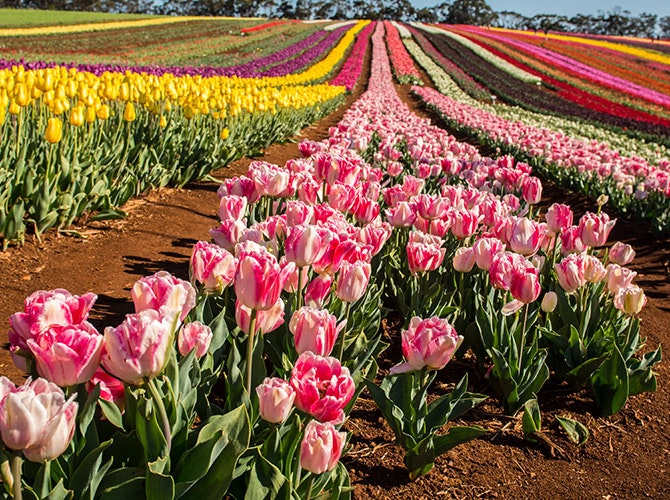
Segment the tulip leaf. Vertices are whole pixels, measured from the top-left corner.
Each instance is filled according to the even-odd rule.
[[[152,462],[158,458],[167,456],[169,453],[166,438],[158,421],[158,411],[155,406],[151,401],[141,400],[138,405],[138,409],[136,416],[135,426],[138,438],[141,442],[146,462]]]
[[[631,396],[639,394],[643,392],[655,392],[657,388],[657,384],[656,377],[651,367],[660,362],[662,358],[661,346],[656,350],[645,354],[640,360],[633,358],[629,364],[628,368],[629,376],[629,395]]]
[[[624,360],[617,346],[615,344],[610,356],[600,367],[591,378],[591,384],[594,394],[595,400],[599,413],[604,416],[612,415],[618,412],[625,404],[629,394],[629,384],[628,371]]]
[[[125,467],[114,470],[105,476],[100,486],[100,500],[127,500],[133,498],[143,498],[145,494],[145,470],[142,468],[136,468]]]
[[[476,438],[488,432],[487,429],[474,425],[476,426],[461,426],[451,427],[446,434],[440,435],[436,435],[434,438],[434,444],[435,456],[439,456],[443,454],[456,446]]]
[[[260,500],[282,498],[289,498],[288,485],[287,479],[276,466],[269,461],[260,453],[257,453],[251,469],[249,473],[247,487],[244,498],[246,500]]]
[[[448,422],[456,419],[470,410],[488,398],[488,396],[482,394],[466,392],[468,381],[467,372],[452,391],[431,402],[428,406],[428,414],[425,420],[427,429],[438,429]]]
[[[541,414],[539,405],[537,399],[533,398],[528,400],[524,404],[524,412],[522,418],[522,427],[524,434],[527,438],[533,435],[532,434],[541,430]]]
[[[106,419],[116,427],[122,430],[124,430],[122,413],[116,404],[101,398],[97,400],[99,405],[100,405],[102,412]]]
[[[164,470],[169,472],[169,457],[162,457],[157,460],[147,464],[145,490],[147,500],[171,500],[175,498],[175,486],[173,477],[168,474],[163,474]]]
[[[45,500],[62,500],[74,498],[74,492],[65,488],[63,484],[62,478],[51,491],[49,491],[47,495],[42,497]]]
[[[75,492],[75,498],[80,499],[88,498],[92,499],[96,496],[97,489],[107,470],[111,467],[113,460],[111,457],[109,461],[102,465],[103,452],[113,443],[111,439],[102,443],[97,447],[88,453],[84,459],[78,464],[76,469],[72,474],[68,487]]]
[[[557,420],[566,432],[571,440],[580,446],[586,442],[589,436],[588,428],[582,423],[566,417],[555,416]]]

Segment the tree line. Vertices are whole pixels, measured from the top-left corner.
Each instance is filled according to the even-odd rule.
[[[485,0],[447,0],[430,7],[416,7],[408,0],[0,0],[0,7],[29,8],[52,10],[74,10],[131,13],[182,15],[260,17],[303,19],[392,19],[406,21],[439,22],[454,24],[488,25],[517,29],[575,32],[605,35],[614,35],[656,38],[661,37],[670,38],[670,16],[659,17],[655,14],[643,13],[636,15],[617,6],[606,12],[600,11],[595,15],[564,16],[552,14],[543,14],[527,17],[512,11],[494,12]]]

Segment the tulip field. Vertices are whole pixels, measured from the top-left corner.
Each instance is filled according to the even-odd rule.
[[[559,496],[569,498],[587,487],[599,497],[614,493],[663,497],[669,442],[662,410],[668,403],[660,333],[647,325],[664,321],[662,281],[649,292],[649,280],[623,227],[641,226],[646,241],[670,233],[670,89],[656,80],[670,68],[666,55],[644,45],[596,38],[539,35],[508,30],[382,21],[325,22],[220,18],[143,17],[54,26],[0,26],[0,142],[0,233],[8,314],[7,361],[17,368],[0,376],[0,491],[4,498],[430,498]],[[176,193],[183,201],[159,203],[145,220],[133,216],[138,196],[152,203],[154,193]],[[644,442],[643,431],[655,435],[647,453],[658,470],[632,452]],[[274,147],[293,152],[278,161]],[[612,463],[630,467],[621,473],[609,471]],[[586,56],[579,43],[604,55]],[[119,230],[120,248],[107,238]],[[199,189],[207,195],[184,202]],[[642,483],[623,486],[635,474]]]

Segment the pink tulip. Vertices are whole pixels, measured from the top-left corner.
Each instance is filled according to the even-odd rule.
[[[235,293],[240,302],[250,309],[263,310],[269,309],[276,305],[284,285],[289,278],[295,266],[292,262],[281,268],[274,255],[258,247],[253,248],[249,247],[249,250],[241,249],[239,256],[239,262],[234,284]]]
[[[588,212],[579,220],[580,236],[585,244],[592,247],[596,247],[603,246],[607,241],[608,236],[615,224],[616,220],[610,221],[609,216],[605,213],[595,214]]]
[[[104,332],[105,344],[101,358],[101,364],[109,373],[131,385],[138,385],[145,379],[149,379],[161,373],[168,358],[169,349],[173,340],[174,326],[172,319],[161,315],[153,309],[148,309],[138,313],[127,315],[125,320],[117,328],[107,327]]]
[[[484,270],[489,270],[492,262],[495,255],[504,250],[505,244],[499,239],[495,237],[482,236],[475,242],[472,248],[475,257],[475,261],[478,268]]]
[[[496,288],[503,290],[510,290],[513,272],[516,267],[516,261],[515,254],[505,251],[497,253],[493,257],[489,269],[489,273],[492,285]]]
[[[268,163],[263,161],[252,161],[248,168],[248,175],[253,180],[256,190],[260,196],[268,196],[275,197],[279,196],[289,188],[290,184],[290,172],[282,168],[277,165]]]
[[[290,200],[286,202],[285,212],[286,218],[286,225],[289,227],[308,224],[311,224],[314,217],[314,207],[300,201]]]
[[[37,336],[51,326],[58,325],[64,326],[69,325],[78,325],[85,321],[98,295],[87,293],[81,296],[73,295],[65,289],[57,289],[50,291],[38,291],[33,293],[24,300],[24,311],[15,313],[10,316],[9,341],[11,345],[28,351],[26,341]]]
[[[3,397],[0,403],[0,434],[6,447],[13,450],[22,451],[28,460],[42,463],[60,456],[67,448],[74,434],[76,416],[78,405],[74,400],[75,395],[66,401],[63,391],[56,385],[41,378],[34,381],[28,378],[22,386],[14,387],[6,378],[2,376]]]
[[[299,459],[300,467],[314,474],[320,474],[334,469],[338,462],[346,442],[346,433],[337,431],[333,424],[329,422],[321,423],[314,421],[310,421],[306,426],[300,450],[300,457]]]
[[[385,211],[386,219],[393,227],[402,228],[411,227],[417,217],[409,202],[401,201]]]
[[[284,302],[279,298],[271,308],[263,310],[256,310],[256,322],[254,332],[254,336],[260,332],[264,334],[269,333],[277,329],[284,323],[285,307]],[[244,333],[248,335],[250,331],[250,325],[252,309],[247,307],[238,300],[236,302],[235,317],[237,324]]]
[[[545,217],[549,231],[554,234],[560,234],[568,228],[572,226],[573,222],[573,213],[569,205],[554,203],[548,209]]]
[[[392,208],[396,207],[400,203],[408,203],[408,205],[414,214],[414,209],[409,203],[409,197],[400,185],[393,185],[383,189],[382,192],[384,203],[388,206]]]
[[[310,351],[321,356],[328,356],[332,351],[336,340],[344,326],[344,322],[337,324],[337,318],[326,310],[304,306],[294,312],[289,323],[289,329],[293,333],[296,350],[299,355],[306,351]]]
[[[192,281],[202,283],[207,293],[221,293],[223,289],[232,284],[235,275],[238,262],[236,258],[228,251],[217,245],[202,241],[199,241],[194,247],[190,262],[190,271]]]
[[[537,270],[528,268],[518,268],[513,272],[510,288],[511,296],[525,304],[534,302],[539,296],[541,292],[541,288],[538,275]]]
[[[586,250],[586,246],[582,240],[580,235],[581,233],[579,226],[571,226],[560,232],[561,244],[561,254],[565,255],[582,253]]]
[[[213,333],[210,327],[198,321],[193,321],[182,326],[178,336],[178,349],[181,355],[185,356],[194,349],[196,350],[195,358],[201,358],[207,353],[213,336]]]
[[[453,222],[451,228],[452,233],[459,239],[464,239],[470,237],[477,231],[479,224],[484,217],[473,211],[465,210],[455,210],[453,213]]]
[[[103,337],[89,322],[84,322],[78,325],[70,325],[66,326],[54,325],[34,339],[29,339],[27,343],[35,358],[38,374],[61,387],[68,387],[85,382],[91,378],[99,364],[103,341]]]
[[[178,316],[179,321],[183,321],[188,313],[195,305],[195,291],[190,283],[175,277],[165,271],[159,271],[153,275],[142,278],[135,283],[131,292],[136,312],[139,312],[150,309],[157,311],[162,315],[172,317]]]
[[[474,266],[475,262],[475,253],[471,247],[459,247],[454,255],[452,264],[455,270],[459,272],[466,273],[471,271]]]
[[[270,423],[279,424],[286,420],[292,409],[296,394],[292,386],[286,380],[279,378],[265,378],[263,382],[255,388],[259,399],[259,411],[261,418]]]
[[[302,411],[311,415],[321,422],[332,422],[336,424],[342,423],[345,417],[343,409],[349,403],[355,391],[355,385],[348,368],[342,366],[339,360],[333,357],[322,357],[307,350],[299,356],[294,366],[290,382],[296,393],[295,406]]]
[[[418,215],[425,219],[431,220],[445,217],[451,208],[451,202],[447,198],[435,195],[421,194],[412,199],[412,203]]]
[[[379,253],[392,234],[392,228],[390,224],[386,222],[380,223],[373,223],[365,225],[359,232],[358,237],[358,242],[364,245],[367,245],[371,247],[371,253],[373,256]]]
[[[352,303],[357,301],[364,295],[370,279],[371,271],[371,267],[370,263],[361,261],[350,263],[343,260],[338,275],[337,284],[335,292],[336,296],[345,302]]]
[[[335,209],[345,213],[352,213],[356,212],[360,201],[359,192],[356,187],[336,182],[335,184],[331,186],[328,195],[328,203]]]
[[[219,217],[221,221],[230,220],[243,220],[246,210],[248,201],[246,197],[233,195],[227,195],[220,198],[219,211]]]
[[[239,177],[235,177],[223,180],[223,184],[219,188],[217,192],[220,198],[229,195],[239,196],[246,198],[249,204],[252,204],[258,201],[260,195],[257,191],[253,180],[245,176],[241,176]]]
[[[432,370],[438,370],[444,368],[451,358],[463,339],[449,323],[446,319],[435,317],[424,319],[413,317],[410,321],[408,329],[402,331],[402,350],[406,361],[391,368],[390,373],[397,374],[425,368]]]
[[[633,248],[629,245],[621,242],[617,242],[612,245],[609,251],[608,257],[611,262],[619,265],[624,266],[628,264],[633,260],[635,256],[635,252]]]
[[[416,232],[411,234],[410,240],[407,244],[406,249],[409,269],[411,273],[415,275],[421,272],[436,270],[442,263],[447,249],[441,247],[442,243],[441,239],[437,237],[430,237],[421,233]]]
[[[525,256],[533,255],[538,251],[545,235],[546,231],[545,227],[525,217],[520,217],[512,224],[511,233],[509,244],[512,250]]]
[[[310,266],[322,258],[327,249],[330,242],[336,236],[326,228],[314,225],[303,225],[288,228],[288,235],[285,241],[285,250],[286,258],[289,262],[293,262],[299,267]]]
[[[425,181],[411,175],[405,175],[403,178],[402,190],[407,194],[407,196],[411,198],[419,195],[423,189],[425,185]]]
[[[607,267],[607,288],[615,296],[623,289],[625,289],[632,285],[632,282],[637,273],[627,268],[614,264],[609,264]]]
[[[318,142],[306,139],[299,144],[299,150],[303,156],[308,157],[322,150],[322,144]]]
[[[100,398],[113,403],[123,412],[125,405],[125,388],[124,383],[115,377],[110,375],[100,367],[98,367],[93,375],[86,384],[86,389],[88,393],[92,392],[96,385],[100,384]]]
[[[232,253],[235,251],[235,246],[241,239],[247,230],[246,219],[240,220],[229,219],[221,222],[221,225],[217,228],[209,230],[209,233],[217,245]]]
[[[591,255],[585,254],[583,258],[584,258],[584,277],[588,283],[598,283],[602,281],[606,278],[607,271],[601,262],[597,257]]]
[[[527,177],[523,185],[522,192],[523,199],[529,204],[536,204],[541,201],[542,193],[542,184],[540,180],[536,177]]]
[[[586,283],[585,272],[585,263],[584,254],[570,254],[559,263],[555,264],[555,270],[560,285],[568,294],[572,294]]]
[[[358,223],[363,225],[368,224],[378,217],[380,212],[380,207],[378,202],[374,200],[361,196],[355,211],[354,215]]]
[[[320,274],[309,283],[307,285],[305,289],[304,298],[306,304],[312,307],[321,308],[324,304],[331,291],[332,277],[327,274]]]
[[[636,285],[630,285],[627,287],[621,289],[615,296],[613,301],[616,308],[628,315],[637,315],[647,303],[647,298],[641,288]]]

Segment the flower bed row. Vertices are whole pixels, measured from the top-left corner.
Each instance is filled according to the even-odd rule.
[[[417,84],[421,84],[421,78],[420,74],[414,65],[412,58],[407,52],[403,43],[396,25],[386,21],[385,24],[387,46],[392,67],[397,81],[402,84],[412,83]]]
[[[569,206],[553,205],[545,215],[533,214],[542,184],[512,158],[488,159],[411,113],[395,93],[381,22],[373,35],[373,60],[369,87],[324,142],[305,141],[299,146],[305,158],[289,160],[285,167],[253,161],[248,175],[228,180],[219,188],[221,225],[211,232],[215,243],[198,242],[191,257],[191,284],[162,272],[141,279],[131,289],[136,312],[100,335],[87,320],[95,295],[74,296],[63,290],[34,293],[11,319],[10,344],[15,361],[41,378],[18,387],[0,379],[0,432],[8,456],[1,468],[6,488],[72,492],[76,495],[178,498],[239,496],[312,498],[324,493],[340,498],[350,497],[349,478],[339,459],[348,438],[340,429],[362,388],[367,387],[406,453],[405,462],[412,479],[429,472],[436,456],[487,431],[474,425],[443,428],[487,397],[467,391],[467,374],[448,392],[428,401],[427,393],[438,370],[469,347],[475,355],[479,372],[488,374],[507,413],[526,408],[525,428],[531,435],[539,412],[535,396],[552,372],[577,387],[590,386],[601,413],[616,413],[631,394],[656,389],[652,366],[659,360],[660,351],[636,359],[640,343],[637,315],[645,299],[626,266],[633,250],[622,245],[603,248],[613,224],[605,214],[587,214],[574,226]],[[378,383],[376,358],[384,347],[379,329],[382,302],[404,312],[403,359]],[[20,430],[27,421],[38,431],[29,436]],[[217,400],[207,398],[218,379]],[[71,388],[69,399],[58,386]]]
[[[375,22],[367,25],[359,34],[353,47],[346,61],[335,77],[330,82],[331,85],[343,85],[349,92],[353,89],[361,74],[366,53],[368,48],[370,37],[377,23]]]

